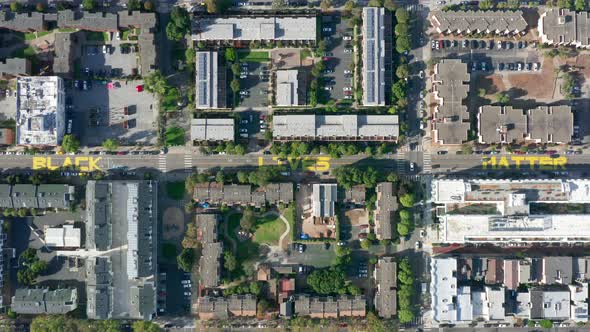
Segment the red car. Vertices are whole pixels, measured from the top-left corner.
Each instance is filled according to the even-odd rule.
[[[138,92],[142,92],[143,90],[143,85],[137,85],[136,87],[136,91]]]

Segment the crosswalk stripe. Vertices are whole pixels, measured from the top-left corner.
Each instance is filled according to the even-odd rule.
[[[193,163],[192,158],[192,154],[185,154],[184,159],[184,167],[186,171],[191,171],[192,169]]]
[[[159,170],[163,172],[167,172],[167,160],[165,155],[160,155],[158,159],[158,166]]]

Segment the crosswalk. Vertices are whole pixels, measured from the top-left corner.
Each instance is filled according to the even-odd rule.
[[[167,172],[167,160],[166,155],[159,155],[158,162],[158,169],[162,172],[164,173]]]
[[[432,169],[431,164],[431,153],[428,151],[424,151],[423,154],[423,172],[426,173],[430,173]]]
[[[184,155],[184,168],[186,172],[190,172],[192,171],[193,163],[192,158],[192,154],[189,153]]]
[[[411,150],[409,146],[409,145],[406,144],[398,148],[398,152],[402,152],[403,153],[413,151],[424,151],[424,149],[422,145],[415,145],[414,150]]]

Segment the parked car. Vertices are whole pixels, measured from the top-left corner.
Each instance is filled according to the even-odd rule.
[[[345,54],[349,54],[353,53],[353,50],[349,48],[346,48],[344,51]]]
[[[343,40],[348,41],[352,40],[352,37],[350,36],[343,36]]]
[[[437,154],[440,155],[444,155],[448,153],[448,151],[442,150],[441,151],[437,151]]]
[[[352,74],[352,71],[350,70],[344,70],[344,74]]]

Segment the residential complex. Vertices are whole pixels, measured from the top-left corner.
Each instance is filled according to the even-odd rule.
[[[391,18],[390,13],[384,8],[365,7],[363,10],[363,19],[362,32],[363,36],[362,55],[363,64],[362,69],[363,105],[368,106],[385,106],[388,94],[388,87],[391,80],[390,68],[392,43]]]
[[[561,179],[515,180],[483,180],[439,179],[432,182],[432,196],[434,203],[442,205],[437,211],[440,224],[439,241],[445,243],[472,243],[481,242],[494,243],[517,242],[590,242],[590,225],[587,214],[582,211],[578,213],[564,214],[550,211],[558,208],[559,204],[584,204],[590,202],[590,180]]]
[[[157,181],[89,181],[86,190],[87,219],[85,249],[99,254],[86,259],[87,280],[86,284],[87,302],[87,316],[92,319],[128,318],[150,320],[156,315],[157,259],[158,252],[157,219],[158,214],[157,203],[158,192]]]
[[[549,257],[527,259],[471,257],[433,257],[431,264],[431,286],[430,293],[432,297],[434,320],[439,323],[460,324],[480,320],[488,322],[504,322],[510,318],[519,319],[548,319],[554,321],[572,320],[576,322],[588,321],[588,280],[585,274],[586,258],[579,257]],[[519,275],[501,269],[502,263],[511,262],[521,267]],[[525,283],[529,287],[516,289],[512,287],[507,289],[506,283],[517,285]],[[584,262],[582,271],[578,268],[582,266],[572,264],[573,260]],[[567,276],[579,275],[583,273],[576,281],[567,279]],[[558,275],[558,279],[552,278]]]
[[[279,141],[295,141],[299,140],[318,141],[395,141],[399,136],[399,124],[397,115],[317,115],[309,114],[307,115],[275,115],[273,118],[273,139]]]
[[[223,246],[221,242],[218,242],[218,230],[219,216],[216,214],[198,214],[196,217],[196,225],[198,229],[199,239],[202,244],[202,252],[199,264],[199,272],[201,281],[200,286],[204,288],[213,288],[219,286],[220,282],[221,268],[221,258],[223,250]]]
[[[391,318],[395,316],[397,312],[397,294],[396,290],[397,286],[397,265],[393,257],[384,257],[379,259],[375,267],[374,275],[377,288],[375,295],[375,307],[380,317],[387,318]]]
[[[17,88],[16,141],[18,145],[52,146],[60,145],[65,133],[65,88],[63,79],[56,76],[42,76],[37,77],[20,77],[17,81]]]
[[[560,45],[571,45],[577,47],[586,48],[590,47],[590,12],[585,11],[579,12],[575,12],[568,9],[558,8],[549,8],[540,15],[538,26],[541,42],[549,44]]]
[[[258,207],[268,204],[273,205],[280,203],[290,203],[294,198],[293,186],[292,183],[272,183],[262,187],[254,188],[250,185],[235,185],[237,184],[228,185],[212,182],[200,183],[195,186],[193,198],[196,202],[217,205],[226,204],[230,206],[235,205],[250,205]]]
[[[488,144],[521,142],[550,143],[565,144],[571,142],[574,131],[574,118],[570,106],[540,106],[534,109],[525,111],[508,106],[491,106],[487,105],[480,107],[478,115],[478,122],[479,142]]]
[[[200,51],[196,53],[196,59],[195,63],[196,69],[196,94],[195,98],[196,104],[196,109],[217,109],[226,107],[226,70],[225,66],[221,65],[217,51]]]
[[[48,184],[38,185],[20,184],[12,185],[0,184],[0,208],[27,208],[50,209],[69,209],[74,201],[75,187],[63,184]]]
[[[458,59],[444,59],[435,65],[433,83],[434,97],[438,103],[434,110],[433,119],[433,129],[434,141],[441,144],[460,144],[467,140],[470,126],[468,109],[464,102],[469,92],[469,87],[470,75],[467,70],[467,65]]]
[[[315,218],[331,218],[335,217],[335,203],[337,199],[337,184],[317,184],[313,184],[312,205],[312,216]]]
[[[35,289],[29,288],[17,288],[12,299],[11,308],[15,313],[22,314],[51,314],[56,315],[61,314],[65,314],[74,310],[78,307],[78,294],[76,288],[50,290],[46,288],[39,288]]]
[[[297,16],[279,16],[265,15],[257,16],[252,15],[248,16],[221,16],[217,17],[213,16],[201,17],[193,21],[192,38],[195,42],[218,42],[222,41],[237,42],[264,41],[293,41],[310,42],[315,43],[317,36],[316,28],[317,24],[317,19],[315,15]]]
[[[393,238],[394,234],[394,226],[393,222],[394,218],[393,215],[397,212],[398,208],[397,198],[393,193],[393,183],[387,182],[377,184],[377,195],[376,208],[374,213],[375,219],[375,235],[378,240],[389,240]]]
[[[296,106],[303,105],[306,103],[302,99],[305,94],[303,92],[299,85],[300,80],[299,71],[295,69],[288,70],[277,70],[276,75],[276,106]]]
[[[191,141],[212,141],[210,142],[219,141],[234,141],[235,134],[234,123],[234,119],[228,118],[224,119],[204,118],[191,119]]]
[[[513,11],[475,11],[471,10],[465,11],[436,11],[430,15],[430,22],[437,32],[447,34],[456,34],[460,35],[479,34],[510,35],[516,35],[526,33],[528,29],[528,25],[524,17],[523,12],[519,10]]]
[[[205,296],[199,297],[197,305],[199,318],[202,320],[217,319],[226,319],[233,316],[244,317],[252,317],[256,315],[256,297],[249,295],[233,295],[229,297],[213,297]]]

